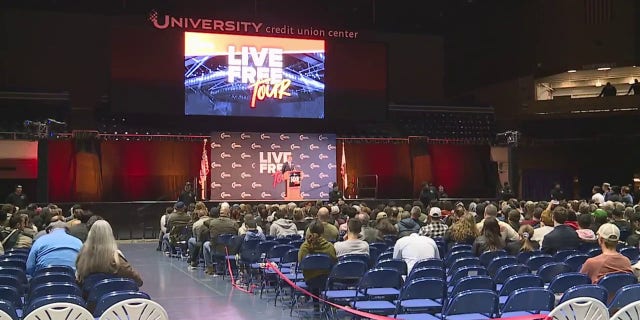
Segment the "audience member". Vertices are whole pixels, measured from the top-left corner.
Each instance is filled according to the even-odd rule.
[[[600,204],[605,202],[605,198],[603,194],[601,193],[603,192],[601,187],[599,186],[594,186],[592,189],[592,194],[591,201],[592,199],[593,203]]]
[[[25,234],[24,231],[26,224],[27,224],[28,216],[23,214],[14,214],[9,220],[8,226],[3,228],[0,232],[1,242],[3,246],[4,250],[9,250],[13,248],[30,248],[32,245],[33,239]]]
[[[620,231],[617,226],[611,223],[606,223],[599,228],[597,233],[598,237],[598,242],[603,253],[595,257],[587,259],[580,272],[589,276],[593,284],[596,284],[604,275],[612,273],[626,272],[633,273],[629,259],[617,252],[616,248],[619,240],[620,240]]]
[[[325,207],[318,209],[317,220],[321,222],[323,226],[323,232],[322,237],[326,240],[330,242],[334,242],[338,240],[338,234],[339,236],[338,228],[333,224],[327,223],[330,219],[330,215],[329,210]],[[306,234],[308,233],[310,229],[307,229]]]
[[[425,236],[433,238],[443,238],[448,230],[448,226],[442,222],[442,216],[441,209],[437,207],[432,207],[429,212],[429,217],[431,222],[420,229],[419,233],[421,236]],[[413,207],[418,209],[419,211],[419,207]]]
[[[591,227],[592,231],[597,232],[597,231],[600,227],[602,225],[608,222],[608,218],[609,214],[603,209],[598,208],[594,211],[592,215],[594,220]]]
[[[255,220],[255,218],[253,214],[251,213],[247,213],[242,217],[243,222],[238,231],[238,235],[242,235],[246,233],[247,231],[246,222],[252,220],[256,221]],[[256,229],[262,233],[264,233],[263,229],[259,226],[256,226]]]
[[[218,236],[225,234],[237,234],[238,228],[237,222],[229,218],[230,208],[228,205],[224,206],[221,204],[219,217],[204,222],[204,225],[208,225],[210,240],[204,244],[205,253],[208,252],[209,257],[213,256],[215,259],[215,275],[222,275],[224,270],[224,257],[226,256],[225,245],[222,243],[218,243]],[[213,266],[209,264],[207,269],[205,272],[208,274],[214,274]],[[205,260],[208,255],[205,254]]]
[[[428,237],[418,235],[418,233],[412,233],[397,240],[394,246],[393,257],[395,259],[401,259],[405,261],[407,265],[408,271],[410,273],[415,263],[423,259],[436,258],[440,258],[440,255],[438,247],[434,240]]]
[[[420,229],[419,223],[414,220],[409,212],[404,211],[400,213],[400,221],[396,224],[396,228],[398,232],[399,237],[403,237],[413,233],[418,233]]]
[[[291,220],[287,218],[285,210],[281,210],[280,208],[276,208],[275,215],[275,220],[271,225],[269,235],[279,238],[284,237],[288,235],[292,235],[297,234],[297,228],[295,224]]]
[[[485,252],[501,250],[505,248],[505,242],[501,235],[499,221],[495,217],[489,216],[483,220],[483,226],[479,237],[476,238],[473,244],[472,251],[474,255],[479,256]]]
[[[475,225],[479,232],[482,233],[484,222],[487,218],[495,218],[499,225],[499,231],[504,244],[505,241],[514,241],[519,240],[519,236],[517,232],[507,223],[502,221],[497,220],[498,211],[496,206],[492,204],[488,204],[484,209],[484,219]]]
[[[539,250],[540,247],[538,242],[531,240],[535,232],[532,226],[524,224],[520,227],[518,232],[520,236],[520,240],[510,242],[506,245],[506,249],[508,253],[515,256],[522,252],[529,252]]]
[[[345,241],[336,242],[334,245],[336,253],[338,257],[349,254],[358,254],[369,255],[369,245],[366,241],[362,240],[363,236],[361,235],[362,229],[362,222],[358,219],[349,219],[348,224],[347,237]]]
[[[630,246],[634,247],[638,247],[640,244],[640,212],[637,212],[639,207],[637,207],[635,213],[629,216],[631,226],[633,231],[627,238],[627,244]]]
[[[309,228],[306,233],[306,238],[300,248],[298,256],[298,262],[300,263],[307,255],[314,254],[325,254],[335,261],[337,260],[336,251],[333,245],[324,238],[325,230],[324,231],[325,223],[319,220],[316,220],[309,225]],[[320,290],[325,288],[327,279],[329,274],[329,270],[315,270],[305,269],[303,272],[304,279],[310,292],[316,296],[320,296]],[[314,311],[319,311],[319,307],[318,300],[314,298]]]
[[[67,226],[65,222],[61,221],[57,221],[50,224],[47,229],[47,234],[42,236],[35,241],[29,253],[27,261],[27,274],[33,276],[38,269],[51,265],[64,265],[69,266],[75,269],[77,256],[82,246],[82,242],[74,236],[67,234]]]
[[[576,232],[581,240],[590,242],[596,240],[595,233],[590,228],[593,222],[593,218],[591,214],[587,214],[583,213],[578,216],[578,224],[579,228]]]
[[[510,209],[508,212],[507,219],[507,223],[515,230],[519,230],[520,226],[521,213],[518,210],[514,209]]]
[[[449,228],[445,234],[444,239],[450,249],[454,244],[468,244],[472,245],[477,237],[480,235],[476,227],[475,218],[470,214],[465,214],[459,219]]]
[[[553,211],[554,229],[545,236],[541,246],[541,251],[548,254],[554,254],[558,251],[563,250],[568,250],[577,249],[580,244],[580,240],[576,231],[572,228],[564,224],[567,218],[567,209],[558,205]]]

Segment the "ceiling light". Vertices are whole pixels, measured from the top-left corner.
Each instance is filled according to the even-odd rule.
[[[607,71],[611,69],[610,67],[601,67],[596,69],[599,71]]]
[[[566,72],[570,73],[574,73],[578,71],[574,69],[569,70]]]

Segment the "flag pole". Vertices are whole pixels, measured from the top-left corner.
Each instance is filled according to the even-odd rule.
[[[207,146],[208,139],[205,138],[203,141],[203,148],[201,160],[200,176],[201,198],[202,200],[206,200],[206,190],[207,180],[209,172],[209,165],[206,146]]]

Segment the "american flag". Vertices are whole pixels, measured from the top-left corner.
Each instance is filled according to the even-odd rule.
[[[612,18],[612,0],[584,0],[585,6],[585,22],[590,25],[597,24],[607,23],[611,22]]]
[[[207,139],[205,139],[203,144],[203,148],[201,162],[200,172],[199,177],[199,181],[201,188],[201,199],[206,199],[206,191],[207,177],[209,173],[209,164],[207,152],[206,148],[207,144]]]
[[[343,187],[342,185],[343,190],[348,187],[347,167],[346,157],[345,150],[345,144],[343,141],[342,146],[342,152],[341,167],[340,172],[342,179]]]

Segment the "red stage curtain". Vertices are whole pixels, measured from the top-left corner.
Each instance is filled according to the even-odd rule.
[[[490,162],[490,146],[460,145],[429,145],[429,152],[432,162],[433,183],[436,185],[443,185],[447,194],[451,197],[494,197],[496,188],[494,176],[496,176],[498,171],[492,172]]]
[[[377,174],[379,179],[378,184],[378,198],[411,198],[413,181],[410,157],[409,144],[372,144],[346,143],[345,149],[347,164],[347,171],[350,181],[355,181],[356,177],[373,174]],[[338,151],[338,159],[341,159],[341,153]],[[341,151],[341,144],[337,150]]]
[[[75,192],[74,187],[75,175],[74,146],[73,141],[69,140],[49,140],[48,157],[48,174],[49,196],[50,202],[69,202],[74,201]]]
[[[102,177],[103,187],[103,201],[171,200],[175,200],[186,181],[192,181],[199,173],[202,143],[198,141],[191,142],[171,141],[104,141],[101,146]]]

